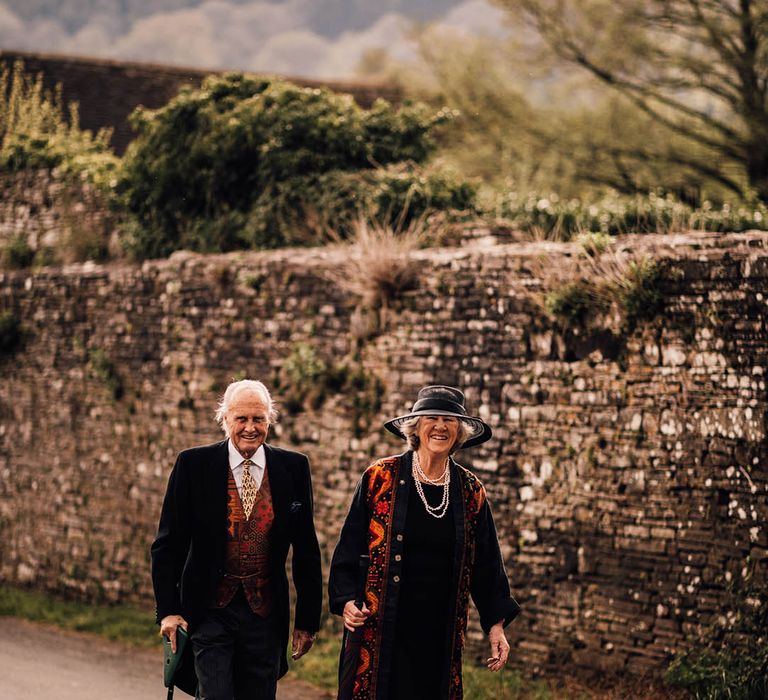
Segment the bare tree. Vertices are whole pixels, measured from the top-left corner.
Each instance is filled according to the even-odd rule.
[[[582,67],[598,80],[618,92],[658,125],[676,135],[675,147],[661,152],[650,145],[623,149],[621,144],[612,144],[609,156],[620,161],[664,159],[671,165],[684,167],[741,195],[752,189],[764,202],[768,200],[768,0],[495,0],[498,4],[523,15],[560,59]]]

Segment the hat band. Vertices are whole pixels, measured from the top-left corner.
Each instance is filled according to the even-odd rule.
[[[466,409],[460,404],[456,402],[444,399],[434,398],[426,398],[418,401],[413,405],[412,412],[413,414],[417,413],[426,414],[431,410],[444,412],[448,412],[464,416],[466,415]]]

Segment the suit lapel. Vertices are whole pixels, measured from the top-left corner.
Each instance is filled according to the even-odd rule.
[[[286,526],[292,491],[291,481],[289,474],[274,450],[269,445],[265,444],[266,465],[269,476],[275,520],[273,526],[281,532]]]
[[[216,516],[215,514],[216,522],[221,522],[223,513],[223,521],[226,527],[228,520],[228,490],[229,466],[228,441],[224,440],[215,451],[213,463],[210,470],[212,503],[215,503]]]

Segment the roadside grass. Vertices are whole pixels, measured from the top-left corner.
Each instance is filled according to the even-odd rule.
[[[484,667],[472,665],[465,662],[463,666],[464,700],[552,700],[556,697],[552,693],[547,683],[543,681],[526,679],[517,669],[506,668],[499,673],[492,673]]]
[[[310,653],[306,655],[296,662],[291,661],[289,653],[289,663],[291,674],[323,690],[333,691],[337,690],[338,668],[341,640],[341,631],[335,620],[329,619],[319,633]]]
[[[146,648],[159,647],[158,628],[150,611],[130,606],[118,605],[90,604],[62,599],[50,594],[18,588],[0,583],[0,617],[9,616],[55,625],[63,629],[91,633],[137,647]],[[627,700],[677,700],[689,697],[684,691],[671,691],[658,684],[626,679],[622,682],[590,685],[569,677],[532,680],[525,677],[521,671],[508,667],[496,675],[465,661],[463,671],[465,700]],[[335,691],[341,638],[341,625],[337,618],[328,618],[311,652],[296,663],[290,662],[292,668],[291,677],[299,678],[324,691]]]
[[[546,681],[536,681],[527,679],[516,669],[506,668],[502,672],[494,674],[484,668],[465,662],[463,667],[464,695],[465,700],[554,700],[560,696],[553,695]],[[291,662],[292,672],[298,677],[323,690],[333,691],[337,689],[339,655],[342,635],[340,622],[334,618],[329,618],[320,632],[311,652],[296,663]],[[574,700],[582,696],[572,695],[570,699]]]
[[[153,614],[147,610],[123,605],[117,606],[100,605],[64,600],[41,592],[26,590],[0,584],[0,616],[12,616],[32,621],[52,624],[64,629],[91,633],[139,647],[148,648],[161,645]]]

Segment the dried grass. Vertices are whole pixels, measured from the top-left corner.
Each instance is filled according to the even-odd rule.
[[[632,327],[639,319],[652,316],[658,309],[661,297],[656,289],[660,268],[658,261],[645,254],[639,254],[626,248],[609,247],[601,240],[582,239],[579,251],[555,264],[548,258],[541,257],[531,263],[532,272],[542,281],[542,292],[535,295],[535,301],[550,315],[564,325],[590,326],[596,325],[616,331]]]
[[[362,309],[378,311],[382,321],[403,292],[415,288],[418,282],[417,266],[411,254],[421,246],[425,238],[423,224],[419,221],[400,231],[388,226],[361,219],[354,225],[354,234],[347,243],[339,244],[345,253],[343,262],[336,268],[329,271],[326,276],[341,288],[359,298]]]

